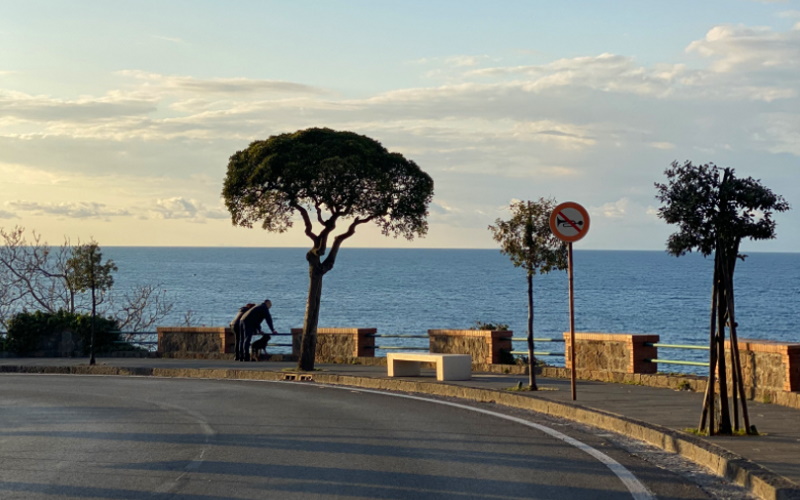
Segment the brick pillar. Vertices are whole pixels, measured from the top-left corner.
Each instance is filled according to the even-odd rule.
[[[164,355],[180,353],[185,354],[223,354],[231,351],[227,350],[228,346],[232,345],[230,328],[222,327],[157,327],[158,339],[158,352]]]
[[[738,343],[740,358],[742,366],[742,377],[746,386],[759,389],[770,389],[789,392],[800,391],[800,344],[766,340],[740,339]],[[726,357],[730,364],[730,343],[726,340]]]
[[[512,349],[511,339],[513,331],[487,330],[453,330],[433,329],[428,331],[431,353],[466,354],[471,355],[473,363],[486,364],[513,364],[513,357],[510,353]]]
[[[575,332],[576,364],[578,369],[583,370],[602,371],[628,373],[657,373],[657,364],[644,361],[648,359],[657,359],[657,348],[644,345],[648,343],[658,343],[659,335],[639,334],[582,333]],[[565,343],[565,363],[567,368],[571,368],[570,341],[569,332],[564,332],[563,336]]]
[[[376,328],[318,328],[315,361],[320,362],[335,362],[341,360],[362,357],[374,357],[374,352]],[[295,328],[291,330],[293,342],[293,355],[299,356],[300,350],[300,341],[303,329]]]

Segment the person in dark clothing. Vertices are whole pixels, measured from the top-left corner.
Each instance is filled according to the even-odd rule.
[[[235,346],[235,360],[239,361],[244,359],[244,357],[242,349],[244,345],[243,338],[243,333],[240,321],[244,314],[256,304],[253,303],[249,303],[239,309],[234,319],[230,324],[230,327],[234,334]]]
[[[250,346],[253,335],[261,332],[260,323],[265,320],[273,335],[277,333],[273,325],[272,317],[269,311],[272,305],[271,300],[265,300],[264,302],[250,309],[244,313],[240,321],[240,325],[243,335],[243,360],[250,361]]]

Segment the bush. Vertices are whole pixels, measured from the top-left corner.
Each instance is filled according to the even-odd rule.
[[[475,330],[505,331],[509,329],[509,324],[488,322],[476,321],[472,329]]]
[[[90,315],[69,313],[62,310],[55,313],[47,313],[39,311],[17,313],[8,323],[8,332],[6,340],[6,349],[17,354],[26,354],[39,350],[46,349],[47,345],[60,341],[60,333],[67,331],[78,335],[76,349],[80,349],[83,354],[89,354],[91,335],[91,323],[92,319]],[[97,316],[95,320],[95,353],[111,351],[115,341],[119,340],[118,325],[115,320]]]

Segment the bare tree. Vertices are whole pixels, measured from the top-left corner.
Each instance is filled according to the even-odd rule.
[[[70,270],[69,262],[76,248],[67,238],[60,247],[52,247],[42,241],[40,235],[33,231],[29,240],[24,228],[19,226],[10,231],[0,228],[0,326],[6,329],[9,319],[21,311],[43,311],[51,314],[62,310],[71,313],[90,311],[92,306],[91,294],[80,291]],[[152,285],[140,285],[120,294],[96,297],[97,314],[114,317],[122,329],[128,331],[144,331],[171,312],[173,305],[167,298],[164,290]]]

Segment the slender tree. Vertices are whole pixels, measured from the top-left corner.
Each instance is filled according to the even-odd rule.
[[[222,192],[234,225],[249,227],[258,222],[267,231],[280,233],[290,229],[298,216],[312,245],[306,256],[309,268],[309,285],[298,369],[308,371],[314,368],[317,329],[319,318],[323,276],[333,268],[342,243],[353,235],[359,226],[370,223],[376,224],[384,235],[401,236],[408,239],[426,234],[428,209],[433,193],[433,180],[412,161],[397,153],[388,152],[379,142],[365,136],[322,128],[312,128],[291,133],[276,135],[262,141],[256,141],[230,158]],[[340,233],[336,233],[338,223],[343,225]]]
[[[737,259],[744,260],[746,256],[739,252],[740,242],[746,238],[761,240],[775,238],[775,223],[772,213],[787,211],[789,207],[785,200],[752,178],[737,178],[731,168],[719,169],[713,164],[695,166],[688,161],[681,165],[675,162],[665,172],[667,184],[655,183],[658,193],[656,198],[664,204],[659,210],[659,216],[668,223],[678,225],[679,230],[668,238],[667,251],[677,257],[696,250],[706,257],[714,253],[715,260],[712,289],[709,346],[709,376],[699,427],[703,431],[708,418],[708,433],[730,434],[734,429],[731,425],[728,397],[728,379],[733,383],[734,420],[735,431],[739,428],[737,398],[740,402],[746,431],[751,432],[739,358],[737,324],[735,316],[734,285],[733,277]],[[720,399],[720,417],[716,431],[714,425],[716,387],[718,383]],[[725,353],[726,327],[730,337],[730,378]]]
[[[67,264],[76,248],[67,238],[60,247],[53,247],[42,241],[40,236],[34,230],[31,237],[27,237],[25,229],[20,226],[10,230],[0,229],[0,329],[7,328],[11,318],[23,311],[39,311],[55,314],[62,310],[72,314],[90,310],[90,299],[75,287]],[[154,284],[138,284],[123,292],[110,295],[102,303],[96,313],[102,316],[111,316],[117,321],[121,330],[134,331],[145,331],[171,312],[173,304],[167,297],[166,291]]]
[[[556,205],[555,200],[540,198],[537,202],[527,201],[513,202],[510,207],[511,217],[507,222],[497,218],[494,226],[489,226],[494,238],[501,246],[501,252],[509,256],[515,267],[521,267],[526,271],[528,312],[527,327],[527,340],[529,356],[529,390],[538,390],[535,377],[534,338],[534,300],[533,277],[536,273],[545,274],[553,270],[565,270],[567,266],[567,245],[554,236],[549,226],[549,218]]]
[[[117,271],[117,266],[110,260],[102,263],[102,254],[97,243],[93,241],[87,244],[79,245],[73,249],[72,256],[67,263],[68,275],[70,280],[78,291],[91,291],[91,325],[90,348],[90,364],[95,365],[95,323],[97,306],[103,299],[104,292],[111,289],[114,281],[111,273]]]

